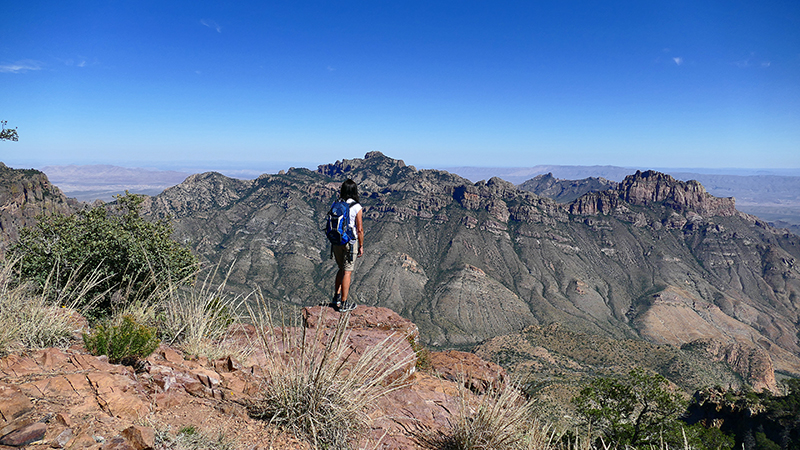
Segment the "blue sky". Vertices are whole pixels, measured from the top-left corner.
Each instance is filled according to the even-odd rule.
[[[800,3],[796,1],[536,1],[514,2],[462,1],[282,1],[278,2],[114,1],[61,2],[28,0],[4,5],[0,36],[0,118],[19,130],[20,142],[0,142],[0,160],[11,166],[96,163],[165,168],[312,166],[377,150],[420,167],[475,166],[523,167],[544,164],[674,167],[800,168]]]

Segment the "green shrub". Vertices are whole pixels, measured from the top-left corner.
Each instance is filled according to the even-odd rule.
[[[665,436],[673,436],[677,442],[668,442],[669,445],[681,446],[679,415],[685,411],[686,402],[679,393],[672,391],[666,378],[658,374],[650,374],[639,368],[635,368],[624,378],[597,378],[581,390],[580,395],[572,399],[577,411],[585,420],[590,427],[603,433],[606,442],[614,445],[635,447],[649,445],[659,445]]]
[[[111,314],[111,299],[114,292],[126,290],[145,298],[167,281],[174,282],[191,277],[196,268],[197,259],[188,248],[171,239],[172,227],[167,221],[149,222],[139,215],[142,196],[127,193],[117,197],[115,208],[111,211],[104,206],[99,206],[70,215],[56,214],[39,217],[37,226],[21,229],[19,241],[10,248],[10,253],[20,260],[20,273],[23,278],[45,286],[52,276],[51,286],[65,287],[70,276],[81,280],[94,271],[100,275],[100,282],[86,293],[85,301],[90,302],[99,296],[99,301],[94,305],[95,315],[106,316]]]
[[[416,340],[413,336],[408,336],[407,339],[412,349],[416,355],[416,361],[415,365],[416,369],[422,371],[426,371],[430,370],[431,366],[431,354],[429,350],[423,345]]]
[[[95,355],[108,355],[109,362],[116,363],[131,364],[139,359],[146,358],[157,348],[160,342],[156,335],[156,329],[139,324],[130,316],[122,316],[120,325],[99,324],[89,333],[83,336],[85,345],[88,351]]]

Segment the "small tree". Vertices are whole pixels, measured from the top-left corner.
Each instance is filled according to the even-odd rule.
[[[42,287],[50,277],[51,285],[66,286],[70,277],[80,279],[97,270],[103,281],[86,294],[86,301],[98,301],[94,310],[96,315],[108,315],[111,305],[111,293],[125,288],[141,296],[146,296],[161,283],[183,280],[194,272],[198,261],[188,248],[171,239],[172,227],[167,221],[150,222],[141,217],[139,213],[143,196],[127,193],[116,197],[117,201],[114,209],[110,211],[104,206],[99,206],[70,215],[56,214],[38,217],[37,226],[21,229],[19,241],[11,248],[11,252],[20,259],[20,272],[23,277],[38,282]]]
[[[16,128],[6,128],[7,121],[0,121],[0,140],[18,141],[18,133]]]
[[[626,378],[597,378],[580,391],[580,395],[572,399],[577,410],[593,428],[601,430],[608,442],[623,446],[658,445],[661,438],[667,436],[680,435],[678,418],[681,413],[685,411],[686,403],[678,393],[669,390],[667,381],[662,375],[645,373],[640,367],[630,371]]]

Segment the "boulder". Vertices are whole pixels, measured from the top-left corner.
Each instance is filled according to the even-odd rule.
[[[42,439],[45,435],[46,431],[46,425],[40,422],[36,422],[20,428],[0,438],[0,445],[4,445],[16,447],[20,447]]]
[[[465,387],[478,394],[485,394],[489,389],[496,390],[501,388],[507,377],[506,371],[501,367],[493,362],[485,361],[475,354],[460,351],[450,350],[441,352],[431,352],[430,362],[432,372],[436,373],[445,379],[455,382],[463,383]]]

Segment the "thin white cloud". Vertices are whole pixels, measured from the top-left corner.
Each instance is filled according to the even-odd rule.
[[[214,21],[213,20],[209,20],[201,19],[199,23],[211,29],[214,29],[219,33],[223,32],[221,26]]]
[[[81,67],[81,68],[86,67],[89,63],[84,59],[72,60],[74,59],[66,59],[68,60],[64,60],[64,64],[68,66],[72,66]]]
[[[331,66],[327,66],[327,70],[330,72],[336,71],[336,68],[335,68]]]
[[[0,73],[23,73],[28,71],[41,70],[43,64],[38,61],[32,60],[22,60],[14,63],[8,64],[0,65]]]
[[[758,61],[755,55],[755,53],[751,53],[749,57],[746,59],[733,62],[736,67],[742,68],[759,67],[766,68],[770,67],[771,63],[770,61]]]
[[[683,64],[683,58],[679,57],[673,57],[672,59],[675,63],[675,64],[679,66]]]

